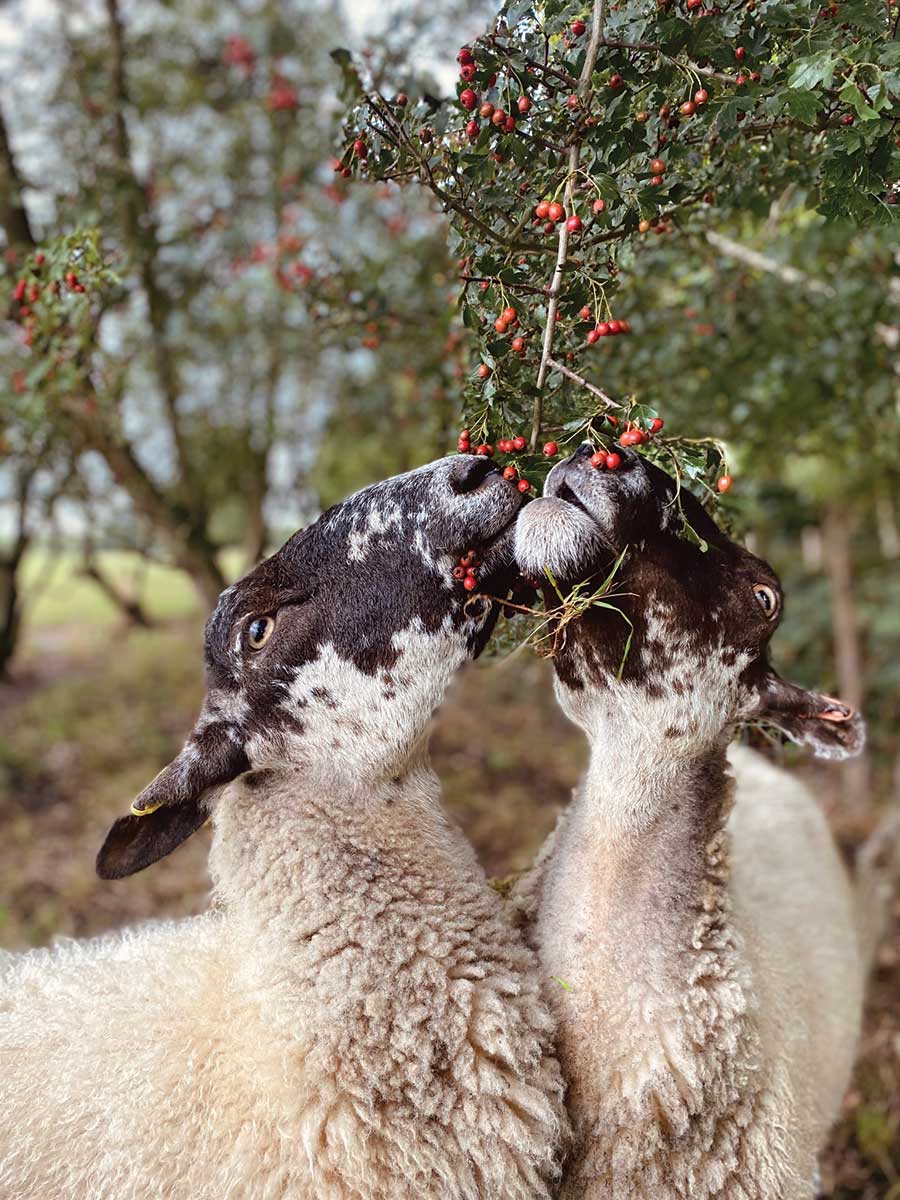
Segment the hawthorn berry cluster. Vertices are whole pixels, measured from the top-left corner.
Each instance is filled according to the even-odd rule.
[[[470,549],[459,560],[456,566],[454,566],[451,573],[454,579],[460,582],[467,591],[473,591],[477,586],[478,582],[477,571],[481,563],[474,551]]]

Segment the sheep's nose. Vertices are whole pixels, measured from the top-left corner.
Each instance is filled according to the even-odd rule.
[[[497,469],[488,457],[476,455],[460,457],[453,465],[450,475],[451,488],[458,494],[465,494],[473,491],[483,482],[486,477]]]

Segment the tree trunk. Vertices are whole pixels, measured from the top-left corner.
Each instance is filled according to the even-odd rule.
[[[862,709],[865,687],[858,617],[853,582],[853,568],[851,542],[853,531],[853,519],[844,505],[832,503],[826,507],[823,521],[825,566],[831,592],[831,608],[834,651],[840,698],[855,708]],[[868,757],[865,753],[842,764],[845,802],[853,807],[865,807],[869,800],[870,772]]]
[[[31,539],[28,527],[28,505],[31,486],[36,468],[30,467],[22,471],[17,481],[15,521],[12,544],[8,553],[0,557],[0,676],[6,675],[17,647],[21,628],[22,612],[18,573]]]
[[[89,557],[82,568],[81,574],[95,583],[111,601],[125,616],[129,623],[145,628],[151,628],[153,623],[136,597],[132,598],[120,591],[112,579],[103,572],[93,557]]]
[[[23,247],[29,250],[34,246],[34,238],[22,196],[22,183],[10,145],[6,123],[0,110],[0,225],[6,233],[9,245],[14,248]]]

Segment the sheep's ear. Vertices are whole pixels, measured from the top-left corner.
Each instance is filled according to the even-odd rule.
[[[216,723],[194,733],[178,756],[140,793],[131,806],[131,815],[120,818],[114,822],[97,856],[96,871],[102,879],[118,879],[138,872],[172,852],[205,822],[208,815],[206,800],[209,789],[225,784],[250,767],[234,727]]]
[[[843,759],[860,753],[865,743],[865,724],[859,713],[839,700],[801,687],[781,678],[773,672],[768,672],[760,691],[760,705],[753,718],[757,722],[774,725],[795,743],[809,746],[818,757]]]

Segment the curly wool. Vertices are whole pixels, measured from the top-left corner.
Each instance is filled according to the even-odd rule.
[[[552,1049],[553,1023],[540,997],[534,960],[508,922],[465,840],[435,805],[436,781],[423,770],[368,797],[312,797],[290,771],[246,775],[222,793],[214,815],[215,839],[211,862],[219,909],[192,920],[145,925],[89,942],[72,942],[4,960],[0,998],[0,1193],[8,1200],[205,1200],[414,1200],[548,1200],[554,1190],[566,1127],[562,1080]]]
[[[853,897],[823,816],[802,785],[749,751],[735,748],[730,752],[737,777],[737,805],[731,810],[731,786],[704,807],[705,837],[688,802],[665,806],[655,831],[623,848],[597,842],[584,786],[542,856],[543,870],[524,887],[519,905],[536,916],[531,933],[546,972],[566,982],[551,997],[559,1023],[558,1047],[567,1083],[575,1146],[560,1193],[562,1200],[805,1200],[813,1196],[818,1151],[837,1110],[850,1073],[858,1027],[863,976],[853,919]]]

